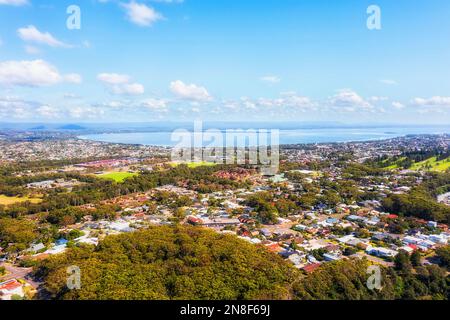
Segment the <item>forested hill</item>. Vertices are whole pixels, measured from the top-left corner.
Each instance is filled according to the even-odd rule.
[[[54,298],[67,299],[285,299],[289,298],[289,287],[295,270],[279,257],[271,253],[264,248],[253,245],[231,235],[220,234],[207,230],[180,226],[178,227],[154,227],[144,231],[108,237],[96,248],[74,248],[65,254],[52,257],[41,265],[36,273],[45,277],[46,287]],[[67,266],[78,266],[81,271],[81,290],[66,290]]]
[[[288,263],[262,246],[253,245],[232,235],[220,234],[210,230],[200,228],[180,226],[160,226],[137,232],[108,237],[96,247],[76,247],[61,255],[53,256],[41,262],[35,269],[36,276],[43,278],[47,290],[52,299],[87,299],[91,300],[126,299],[143,300],[190,299],[210,300],[239,299],[339,299],[344,300],[365,299],[448,299],[448,279],[446,270],[437,266],[423,266],[411,260],[407,254],[399,254],[396,259],[394,268],[382,269],[382,291],[370,290],[367,286],[369,261],[362,259],[352,259],[326,263],[314,273],[307,275],[294,268]],[[78,266],[81,271],[81,287],[78,291],[67,289],[68,266]]]

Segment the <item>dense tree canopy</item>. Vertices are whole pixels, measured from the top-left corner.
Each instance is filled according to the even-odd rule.
[[[285,299],[289,297],[289,284],[295,270],[279,257],[271,253],[264,248],[255,246],[233,236],[220,234],[208,230],[180,226],[176,227],[153,227],[148,230],[106,238],[96,249],[92,247],[73,248],[66,254],[53,257],[42,263],[35,273],[45,279],[46,288],[54,298],[63,299],[261,299]],[[81,271],[81,290],[66,290],[67,266],[77,265]]]
[[[345,300],[398,299],[448,299],[448,289],[449,280],[444,269],[434,266],[411,265],[408,256],[402,253],[396,261],[395,268],[380,268],[382,290],[372,290],[367,287],[369,260],[349,259],[325,263],[313,273],[306,275],[294,268],[290,264],[261,246],[255,246],[231,235],[220,234],[203,228],[176,226],[164,226],[122,235],[107,237],[97,248],[85,246],[71,248],[67,253],[49,258],[38,265],[35,270],[36,276],[44,280],[46,289],[53,299],[199,299],[341,299]],[[81,272],[81,290],[69,290],[66,285],[68,277],[67,267],[78,266]]]

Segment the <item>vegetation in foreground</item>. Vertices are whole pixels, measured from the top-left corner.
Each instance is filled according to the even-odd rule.
[[[362,259],[344,260],[325,264],[313,274],[305,275],[278,256],[270,252],[266,248],[248,243],[232,235],[220,234],[210,230],[200,228],[179,226],[174,227],[164,226],[122,235],[107,237],[97,248],[85,246],[72,248],[67,253],[44,260],[35,268],[35,275],[43,279],[48,293],[55,299],[88,299],[92,300],[127,299],[149,300],[184,299],[216,300],[227,299],[377,299],[448,299],[448,288],[449,280],[444,269],[437,266],[422,266],[419,261],[402,252],[395,260],[395,268],[382,268],[382,290],[369,290],[367,285],[369,261]],[[78,266],[81,271],[81,290],[68,290],[66,286],[68,266]]]

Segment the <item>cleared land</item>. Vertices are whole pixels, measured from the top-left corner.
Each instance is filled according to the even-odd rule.
[[[3,195],[0,195],[0,205],[11,205],[13,204],[26,202],[28,201],[32,203],[38,203],[42,202],[42,199],[37,198],[21,197],[11,197]]]
[[[100,177],[98,178],[113,180],[118,183],[122,182],[128,178],[138,175],[137,173],[123,172],[109,172],[97,176]]]
[[[445,159],[438,162],[436,157],[431,158],[421,162],[415,163],[411,166],[412,171],[413,170],[423,170],[438,171],[443,172],[450,168],[450,158]]]
[[[437,161],[437,157],[433,157],[426,160],[419,162],[415,163],[409,168],[408,169],[417,171],[422,170],[431,171],[444,172],[450,168],[450,157],[446,159],[439,161]],[[385,169],[391,170],[398,169],[400,165],[396,164],[392,164],[392,165],[385,167]],[[404,161],[405,158],[402,158],[397,162]]]
[[[173,162],[169,164],[173,167],[174,167],[178,166],[182,164],[186,164],[189,168],[195,168],[203,166],[214,166],[217,164],[210,162],[203,161],[199,162],[187,162],[185,163]]]

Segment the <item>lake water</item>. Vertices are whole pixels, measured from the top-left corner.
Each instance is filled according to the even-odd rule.
[[[327,128],[279,129],[279,140],[280,144],[303,144],[360,141],[380,140],[415,134],[442,134],[446,133],[450,134],[450,124],[449,126],[395,127],[374,127],[364,128],[360,127],[356,128],[344,127]],[[81,136],[78,138],[111,143],[132,144],[160,146],[176,146],[181,136],[173,137],[172,131],[161,129],[159,131],[145,132],[104,133],[102,134],[91,134]],[[268,127],[259,127],[256,125],[251,128],[257,131]],[[222,134],[224,140],[226,140],[225,129],[218,129]],[[193,136],[193,133],[184,133],[184,137]],[[200,137],[202,133],[196,133],[194,137]],[[244,145],[249,145],[248,140]],[[244,128],[245,131],[250,128]],[[205,142],[204,145],[210,145]],[[227,145],[233,145],[228,142]]]

